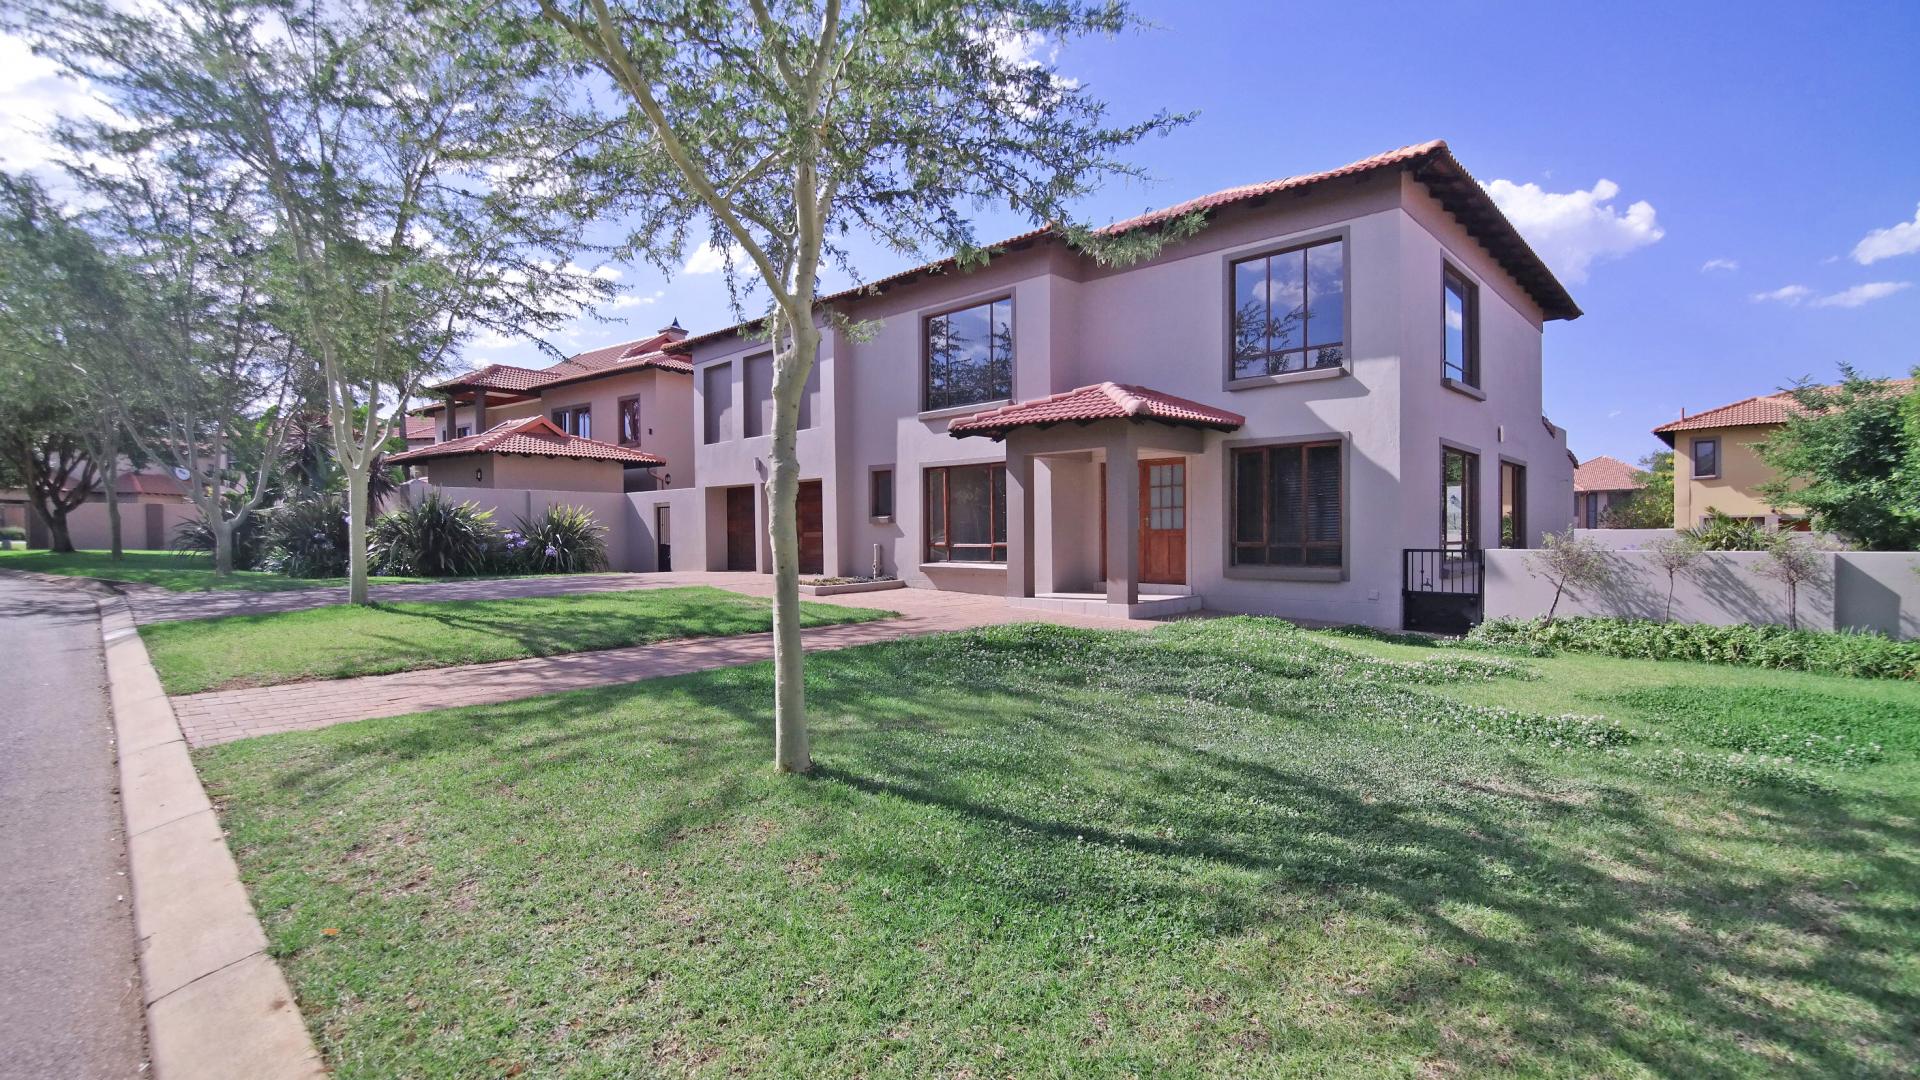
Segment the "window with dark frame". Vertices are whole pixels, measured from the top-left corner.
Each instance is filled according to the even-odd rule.
[[[894,517],[894,473],[892,468],[874,469],[870,474],[870,519],[878,521],[892,521]]]
[[[1479,455],[1451,448],[1442,448],[1442,547],[1454,551],[1472,550],[1479,546],[1477,523],[1479,508]]]
[[[1006,562],[1007,552],[1005,466],[998,464],[928,468],[925,473],[925,529],[927,562]]]
[[[1343,240],[1334,239],[1236,261],[1232,265],[1232,351],[1229,376],[1234,380],[1268,377],[1304,370],[1341,367],[1345,359],[1344,329],[1346,267]]]
[[[1451,266],[1445,266],[1443,273],[1443,373],[1446,378],[1477,388],[1480,382],[1477,323],[1477,286]]]
[[[1720,475],[1719,456],[1719,441],[1716,437],[1709,439],[1696,439],[1692,440],[1693,464],[1693,476],[1697,478],[1716,478]]]
[[[637,446],[642,442],[641,411],[641,399],[637,396],[621,397],[617,403],[619,422],[619,439],[622,446]]]
[[[1344,564],[1343,527],[1345,498],[1341,443],[1335,441],[1235,449],[1232,455],[1231,557],[1234,566],[1340,568]]]
[[[1008,297],[929,317],[925,324],[925,409],[930,411],[1007,399],[1012,395],[1011,379],[1014,354],[1012,299]]]
[[[591,411],[590,406],[583,405],[553,410],[551,416],[553,423],[565,433],[585,438],[591,438]]]
[[[463,438],[471,435],[471,428],[467,425],[458,425],[455,429],[455,438]]]
[[[1500,473],[1501,487],[1500,546],[1504,548],[1523,548],[1527,546],[1526,503],[1526,467],[1514,462],[1502,461]]]

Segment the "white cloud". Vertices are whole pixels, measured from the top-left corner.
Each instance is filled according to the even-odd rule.
[[[1920,208],[1916,208],[1914,219],[1909,222],[1902,222],[1886,228],[1874,229],[1858,242],[1852,252],[1853,259],[1861,265],[1868,265],[1880,260],[1908,254],[1920,253]]]
[[[1894,294],[1911,287],[1911,282],[1875,282],[1856,285],[1836,293],[1821,297],[1813,302],[1814,306],[1827,307],[1856,308]]]
[[[48,129],[61,117],[110,121],[118,115],[83,82],[65,76],[54,61],[35,55],[25,40],[0,33],[0,167],[21,171],[50,167],[61,153],[48,136]]]
[[[1620,189],[1612,180],[1599,179],[1591,189],[1549,193],[1534,183],[1519,184],[1497,178],[1486,186],[1490,196],[1557,276],[1570,284],[1586,281],[1591,264],[1620,257],[1659,241],[1664,235],[1651,204],[1643,200],[1632,203],[1622,212],[1612,204]]]
[[[683,272],[692,275],[712,274],[722,272],[730,262],[736,274],[746,276],[757,275],[757,268],[748,259],[744,248],[739,245],[730,245],[724,250],[715,246],[710,240],[701,242],[683,266]]]
[[[622,310],[656,304],[664,295],[664,290],[657,290],[650,295],[629,294],[617,298],[608,305],[611,310]]]
[[[1809,287],[1797,284],[1791,284],[1772,290],[1753,294],[1751,298],[1755,303],[1765,303],[1770,302],[1797,305],[1807,299],[1813,292]]]
[[[1714,258],[1706,261],[1701,268],[1701,272],[1705,273],[1717,271],[1735,271],[1739,269],[1739,261],[1728,258]]]

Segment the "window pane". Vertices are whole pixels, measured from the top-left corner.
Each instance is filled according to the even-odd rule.
[[[1233,378],[1253,377],[1266,374],[1264,359],[1266,351],[1266,309],[1267,259],[1255,259],[1237,264],[1234,269],[1233,354]]]
[[[1341,495],[1340,450],[1337,445],[1322,445],[1307,448],[1307,541],[1337,543],[1341,540]]]
[[[622,443],[628,445],[638,444],[641,440],[640,413],[640,399],[636,397],[622,399],[619,403],[619,438]]]
[[[1464,380],[1466,369],[1466,334],[1467,302],[1460,282],[1450,275],[1445,279],[1444,306],[1443,355],[1446,373],[1450,377]]]
[[[987,469],[991,482],[993,506],[992,537],[995,543],[1003,545],[1008,542],[1006,476],[1004,467],[994,466]]]
[[[1011,370],[1013,359],[1012,302],[1002,300],[931,318],[928,322],[927,366],[928,407],[938,409],[1007,398],[1011,393]]]
[[[575,425],[572,433],[583,438],[592,438],[591,415],[588,409],[583,408],[576,411],[574,415]]]
[[[1306,339],[1309,345],[1340,345],[1344,337],[1344,244],[1340,241],[1310,247],[1306,252],[1308,281],[1307,303],[1310,320]]]
[[[945,470],[929,470],[926,477],[926,513],[928,545],[943,544],[946,539],[945,506]]]
[[[991,536],[989,515],[992,492],[987,468],[954,468],[947,470],[951,539],[954,544],[985,544],[996,538]]]
[[[889,518],[893,516],[893,472],[889,469],[875,471],[872,475],[870,497],[870,516],[878,518]]]
[[[1233,541],[1237,544],[1264,544],[1265,536],[1264,470],[1265,452],[1257,450],[1234,451],[1233,458],[1235,475],[1234,488]],[[1258,562],[1262,560],[1257,556],[1250,561]],[[1241,555],[1244,562],[1246,553]]]
[[[730,364],[721,363],[704,369],[702,380],[702,399],[704,408],[703,443],[713,444],[731,437],[728,429],[728,421],[731,411],[731,397]]]
[[[1699,440],[1694,443],[1695,453],[1695,475],[1710,476],[1718,474],[1717,453],[1717,440]]]
[[[1443,454],[1443,544],[1448,546],[1471,547],[1475,542],[1473,518],[1473,488],[1478,462],[1477,456],[1454,450],[1445,450]]]
[[[991,364],[989,392],[989,399],[1010,398],[1012,382],[1011,375],[1014,353],[1012,314],[1012,300],[995,301],[991,306]]]
[[[772,432],[774,362],[770,353],[747,358],[745,365],[746,405],[743,418],[744,435],[749,438],[768,434]]]
[[[1274,352],[1301,348],[1305,343],[1306,297],[1306,252],[1296,251],[1274,256],[1270,261],[1268,290],[1269,306],[1269,349]],[[1292,363],[1297,367],[1303,362],[1296,358]]]
[[[1305,539],[1305,522],[1302,503],[1303,483],[1301,450],[1297,447],[1286,447],[1273,450],[1271,461],[1270,494],[1272,513],[1269,540],[1271,544],[1297,545]]]

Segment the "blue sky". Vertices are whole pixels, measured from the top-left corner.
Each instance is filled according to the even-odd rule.
[[[1804,375],[1827,379],[1844,360],[1873,375],[1901,375],[1920,361],[1920,2],[1864,4],[1744,3],[1715,4],[1353,3],[1141,4],[1154,30],[1036,50],[1130,119],[1160,108],[1199,113],[1191,125],[1134,153],[1153,182],[1110,185],[1082,206],[1085,219],[1098,223],[1236,184],[1325,168],[1404,144],[1443,137],[1564,277],[1586,316],[1546,329],[1546,408],[1582,458],[1603,452],[1631,460],[1659,447],[1648,429],[1676,415],[1775,390]],[[581,348],[648,332],[676,316],[695,332],[731,322],[721,275],[622,267],[614,324],[578,323],[556,343]],[[28,115],[50,106],[61,93],[0,39],[0,114]],[[495,342],[471,359],[540,362],[533,350]],[[909,260],[873,252],[860,259],[863,277],[881,277]],[[982,214],[981,236],[992,239],[1027,227],[1003,214]],[[0,128],[0,163],[21,164],[20,139]]]

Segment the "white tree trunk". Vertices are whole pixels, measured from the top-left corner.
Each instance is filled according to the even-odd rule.
[[[348,504],[349,604],[364,605],[369,604],[368,581],[369,572],[367,547],[368,485],[370,472],[366,459],[356,466],[344,463],[348,490]]]
[[[103,474],[103,490],[106,500],[110,534],[110,554],[113,561],[120,561],[123,557],[122,523],[118,499],[117,467],[113,467]]]
[[[797,508],[799,465],[797,458],[798,415],[821,336],[809,318],[792,326],[789,348],[776,356],[774,388],[774,425],[767,488],[775,588],[773,598],[775,689],[775,768],[779,772],[804,773],[811,770],[804,697],[804,675],[799,606]]]
[[[209,527],[214,540],[214,561],[217,576],[229,577],[234,571],[234,535],[236,531],[235,525],[232,521],[223,518],[216,504]]]

